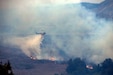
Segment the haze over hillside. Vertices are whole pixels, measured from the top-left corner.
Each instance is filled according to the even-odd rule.
[[[86,3],[82,3],[82,5],[91,10],[95,12],[98,18],[99,17],[107,19],[113,19],[113,7],[112,9],[113,5],[113,1],[111,0],[105,0],[105,1],[99,4],[94,4]]]
[[[31,71],[30,69],[37,71],[37,67],[36,66],[40,67],[41,66],[37,64],[38,61],[32,61],[30,57],[38,59],[51,60],[61,60],[59,61],[65,60],[69,60],[70,58],[74,58],[79,57],[83,59],[86,59],[86,61],[96,63],[101,63],[104,59],[108,58],[112,58],[113,60],[113,39],[112,41],[113,35],[113,5],[113,1],[111,0],[106,0],[103,2],[99,4],[87,3],[79,3],[77,4],[73,3],[73,0],[68,4],[63,3],[59,4],[56,3],[56,5],[46,2],[50,4],[51,5],[46,5],[41,1],[42,5],[38,5],[36,0],[35,4],[31,1],[26,2],[26,0],[22,1],[19,2],[18,0],[14,1],[12,0],[7,3],[6,0],[2,3],[6,3],[0,8],[0,17],[1,15],[0,19],[0,60],[5,60],[9,59],[11,62],[13,67],[16,72],[20,72],[20,69],[29,69],[30,73]],[[58,71],[55,71],[60,68],[58,64],[55,65],[54,73]],[[46,35],[43,36],[39,34],[34,34],[37,32],[41,33],[46,32]],[[66,67],[66,65],[60,65],[62,69],[63,72]],[[46,70],[50,64],[43,64],[47,67]],[[43,67],[37,72],[45,68]],[[49,72],[52,67],[47,71]],[[24,74],[26,70],[23,72]]]
[[[4,10],[0,13],[3,17],[1,24],[0,31],[1,35],[1,45],[9,46],[18,48],[17,52],[18,54],[18,50],[22,50],[27,56],[35,56],[39,58],[44,58],[48,59],[50,54],[50,56],[60,60],[78,57],[84,58],[88,58],[88,61],[94,62],[98,63],[109,57],[112,58],[112,47],[111,47],[113,44],[110,42],[112,37],[112,21],[108,21],[104,20],[104,18],[110,18],[112,17],[108,15],[112,15],[112,11],[108,10],[110,9],[112,5],[112,1],[111,0],[107,0],[99,4],[95,4],[83,3],[83,6],[81,4],[73,4],[59,5],[39,6],[29,6],[29,4],[23,8],[20,7],[22,6],[14,5],[16,7],[11,6],[10,9],[13,11],[10,11],[8,7],[6,10],[3,6]],[[47,36],[44,36],[44,40],[46,42],[42,42],[43,46],[42,51],[41,52],[40,47],[41,41],[35,38],[39,36],[33,34],[35,31],[39,32],[43,32],[43,31],[47,33]],[[89,8],[94,11],[95,12],[93,12],[88,9],[85,9],[91,7]],[[101,19],[97,17],[103,17],[103,19]],[[81,12],[81,8],[82,10],[84,12]],[[32,39],[34,41],[31,43]],[[46,41],[46,40],[50,39],[48,40],[50,41]],[[84,5],[86,8],[83,7]],[[25,9],[27,10],[22,10]],[[28,11],[31,10],[30,12]],[[106,51],[107,48],[107,53]],[[41,54],[39,53],[42,52]],[[102,54],[99,53],[101,52]]]

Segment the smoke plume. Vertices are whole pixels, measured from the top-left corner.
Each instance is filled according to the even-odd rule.
[[[102,62],[105,58],[113,58],[113,39],[112,41],[113,35],[113,22],[111,21],[107,21],[104,19],[99,19],[94,15],[96,14],[92,12],[79,4],[58,4],[54,5],[52,4],[39,6],[35,4],[36,5],[27,4],[27,3],[24,5],[15,5],[15,4],[6,9],[6,6],[4,9],[1,13],[3,16],[2,20],[3,19],[4,19],[1,23],[0,29],[1,33],[1,37],[6,36],[9,38],[4,38],[3,42],[6,44],[10,43],[8,44],[12,45],[17,46],[27,55],[30,56],[34,56],[41,59],[47,59],[51,57],[53,57],[56,59],[73,58],[78,57],[87,59],[89,61],[93,62],[98,63]],[[48,43],[52,42],[49,46],[49,44],[46,44],[45,50],[40,49],[40,44],[43,36],[39,35],[35,35],[31,36],[31,34],[35,34],[33,33],[37,31],[38,32],[46,32],[49,37],[51,37],[51,41],[48,41]],[[50,53],[54,54],[50,56]],[[17,37],[21,35],[22,37],[21,37]],[[11,36],[12,36],[12,38],[8,37]],[[25,37],[22,36],[27,36]]]
[[[20,48],[28,57],[32,57],[30,56],[37,58],[37,59],[41,59],[40,55],[41,57],[41,54],[40,45],[42,41],[43,37],[42,35],[29,35],[31,36],[21,37],[16,37],[18,36],[14,37],[16,36],[12,37],[6,38],[5,37],[4,44],[6,44],[13,47]]]

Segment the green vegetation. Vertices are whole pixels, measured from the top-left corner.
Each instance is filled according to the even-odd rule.
[[[71,58],[68,62],[68,65],[66,69],[66,71],[68,74],[69,75],[113,75],[113,60],[112,59],[108,59],[104,60],[105,61],[99,64],[96,64],[86,65],[85,61],[80,59],[81,58],[77,58],[72,60]]]
[[[1,61],[0,63],[0,75],[14,75],[9,61],[7,63],[3,64],[2,63]]]

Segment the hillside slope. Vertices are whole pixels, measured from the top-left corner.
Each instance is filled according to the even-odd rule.
[[[14,69],[14,74],[17,75],[49,75],[60,74],[58,75],[63,74],[65,73],[65,71],[66,65],[64,64],[65,65],[61,64],[49,63],[47,63],[43,64],[45,63],[42,63],[34,65],[37,67],[30,69],[22,69],[24,70],[18,69]]]
[[[105,1],[99,4],[94,4],[86,3],[82,3],[82,5],[86,7],[86,8],[91,10],[95,12],[97,16],[98,17],[108,19],[113,19],[113,0],[105,0]]]

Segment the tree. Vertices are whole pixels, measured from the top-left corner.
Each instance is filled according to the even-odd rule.
[[[70,75],[113,75],[113,60],[109,58],[110,59],[105,59],[102,63],[98,64],[95,64],[91,63],[92,69],[88,68],[87,67],[85,62],[79,58],[77,58],[73,60],[71,58],[68,62],[68,65],[66,69],[67,73]]]
[[[68,74],[73,75],[83,75],[84,74],[85,75],[87,72],[86,65],[84,61],[79,58],[77,58],[73,60],[71,58],[68,62],[68,65],[66,70]]]
[[[9,61],[8,62],[4,64],[0,63],[0,75],[14,75]]]
[[[101,68],[101,75],[113,75],[113,63],[112,59],[108,58],[110,59],[106,59],[101,65],[102,65]]]

